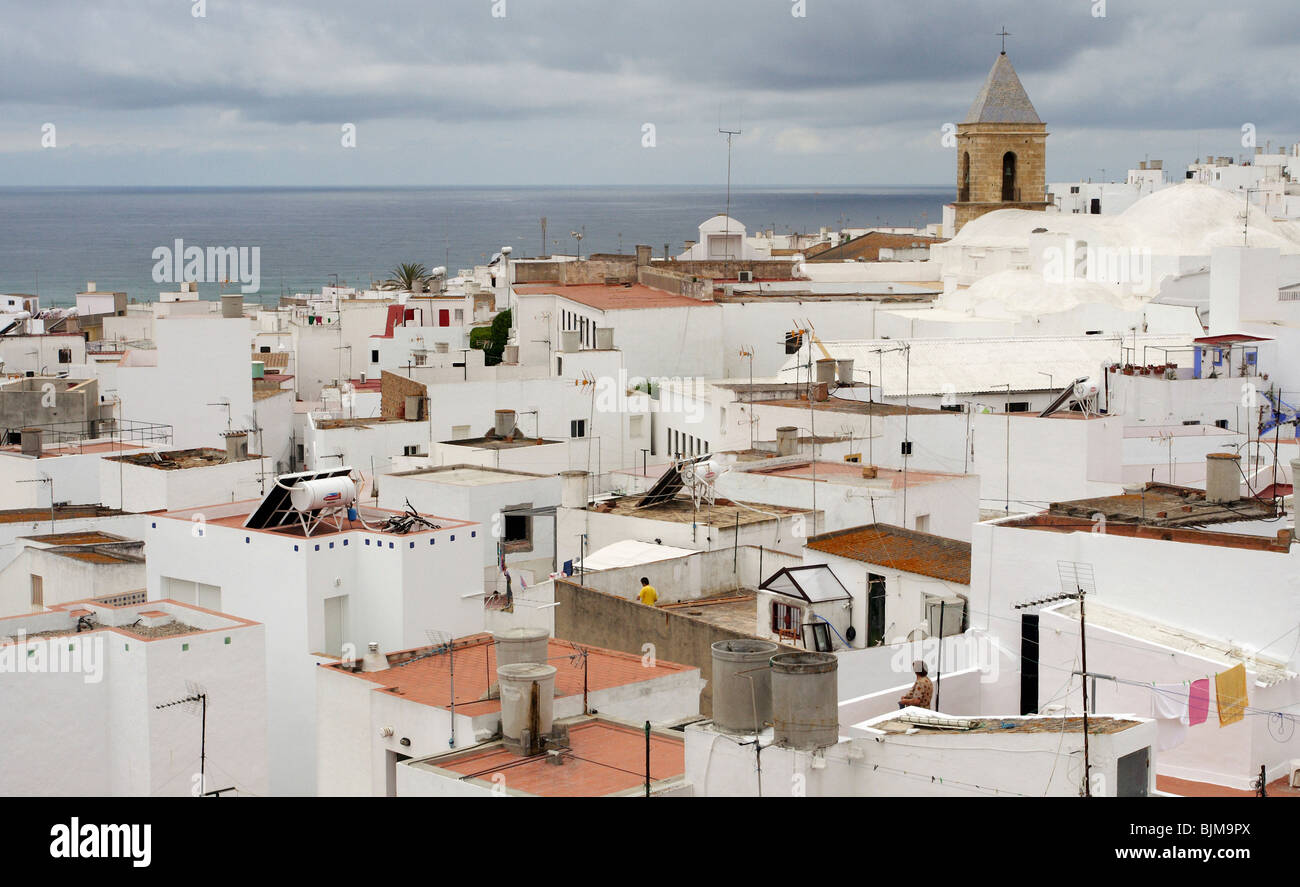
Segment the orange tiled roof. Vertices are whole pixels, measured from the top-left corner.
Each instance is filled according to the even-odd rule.
[[[430,762],[454,772],[490,780],[492,772],[508,767],[507,787],[536,796],[561,797],[598,797],[634,789],[645,783],[645,734],[641,731],[599,719],[571,726],[563,764],[558,767],[547,762],[547,755],[539,755],[527,761],[499,746],[465,755],[446,762]],[[652,732],[650,743],[650,777],[652,782],[681,776],[684,771],[684,741]]]
[[[809,539],[807,547],[818,551],[879,565],[902,571],[967,585],[970,581],[971,547],[969,543],[883,524],[874,524],[823,534]]]

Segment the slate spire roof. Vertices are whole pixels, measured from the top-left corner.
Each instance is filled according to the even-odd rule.
[[[990,123],[1042,124],[1006,54],[998,56],[983,87],[971,107],[963,123],[967,124]]]

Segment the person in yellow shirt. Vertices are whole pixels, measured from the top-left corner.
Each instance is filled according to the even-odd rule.
[[[637,595],[640,602],[645,605],[654,607],[658,599],[658,593],[646,577],[641,577],[641,587]]]

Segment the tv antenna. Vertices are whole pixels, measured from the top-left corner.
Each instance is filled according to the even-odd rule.
[[[731,178],[733,138],[743,133],[738,121],[736,129],[732,130],[723,127],[720,120],[718,132],[727,136],[727,176],[726,207],[724,227],[724,241],[727,250],[725,258],[729,262],[731,257],[730,252],[729,226],[731,218],[730,214],[731,198]]]
[[[588,667],[589,649],[569,640],[569,645],[574,652],[568,656],[569,664],[575,668],[580,666],[583,671],[583,715],[589,714],[588,699]]]
[[[155,705],[156,710],[175,707],[181,707],[187,714],[199,716],[201,721],[200,774],[200,797],[205,796],[206,790],[206,712],[208,695],[202,685],[190,680],[185,680],[186,695],[168,702]]]
[[[1089,709],[1088,683],[1089,677],[1095,681],[1097,677],[1112,677],[1107,675],[1092,675],[1088,672],[1086,656],[1086,623],[1084,601],[1087,594],[1096,592],[1094,572],[1092,564],[1070,561],[1058,561],[1058,572],[1060,579],[1061,593],[1047,597],[1015,605],[1016,610],[1042,607],[1065,600],[1077,601],[1079,605],[1081,655],[1081,670],[1077,673],[1082,677],[1084,770],[1083,779],[1083,796],[1091,797],[1088,708]]]

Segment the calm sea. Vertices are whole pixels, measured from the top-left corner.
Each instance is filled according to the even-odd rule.
[[[502,245],[512,245],[517,256],[538,255],[543,249],[540,218],[548,217],[546,252],[573,253],[577,247],[569,232],[585,230],[581,253],[630,251],[638,243],[650,244],[659,256],[667,243],[676,255],[687,239],[696,239],[698,223],[725,208],[724,189],[695,187],[442,187],[394,189],[250,189],[0,188],[0,292],[36,293],[45,306],[69,304],[90,279],[102,290],[126,291],[133,299],[152,300],[174,286],[153,282],[154,249],[181,239],[186,246],[260,248],[261,297],[271,304],[280,294],[316,290],[335,279],[358,287],[383,278],[401,261],[448,266],[452,271],[483,262]],[[941,205],[955,197],[951,189],[916,187],[807,187],[733,189],[730,212],[751,231],[774,227],[781,233],[814,231],[823,226],[917,225],[940,220]],[[200,293],[215,299],[218,285],[200,284]]]

